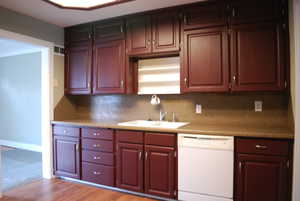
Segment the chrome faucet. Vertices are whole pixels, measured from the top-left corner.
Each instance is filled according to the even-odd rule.
[[[160,110],[160,121],[163,121],[165,118],[167,114],[167,112],[162,112],[164,111]]]

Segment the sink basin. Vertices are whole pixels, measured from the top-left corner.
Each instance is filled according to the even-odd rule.
[[[176,122],[158,121],[154,121],[138,120],[134,120],[136,121],[132,121],[119,123],[117,124],[121,126],[140,127],[144,127],[159,128],[169,128],[174,129],[179,128],[188,124],[190,123],[186,122]]]

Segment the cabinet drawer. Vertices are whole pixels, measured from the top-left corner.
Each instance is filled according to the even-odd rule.
[[[94,183],[111,186],[114,186],[114,167],[99,165],[92,164],[84,162],[83,164],[82,162],[82,180]]]
[[[113,142],[111,141],[99,140],[83,139],[82,140],[82,148],[85,149],[98,151],[109,152],[113,152]]]
[[[90,162],[100,164],[112,166],[114,166],[114,154],[112,153],[108,153],[92,151],[83,150],[82,153],[82,160],[85,162]]]
[[[143,132],[133,131],[116,131],[116,134],[117,142],[122,142],[133,143],[142,144],[143,142]]]
[[[82,131],[82,137],[85,138],[101,139],[108,140],[113,140],[113,130],[108,129],[92,128],[83,128]]]
[[[73,137],[79,137],[80,135],[80,128],[71,127],[65,126],[59,126],[55,125],[54,127],[53,125],[53,134],[55,135],[59,135]]]
[[[289,155],[289,143],[288,141],[280,140],[257,139],[237,139],[236,142],[236,152],[241,153],[259,154],[272,155],[282,155],[284,156]]]
[[[164,146],[171,147],[175,147],[176,145],[176,138],[175,134],[161,133],[146,133],[145,136],[145,144],[150,145]]]

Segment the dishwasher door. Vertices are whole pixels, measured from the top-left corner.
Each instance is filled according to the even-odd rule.
[[[233,153],[234,142],[233,137],[215,136],[194,135],[184,134],[178,134],[178,141],[178,199],[185,201],[226,201],[233,200],[234,158],[234,151]]]

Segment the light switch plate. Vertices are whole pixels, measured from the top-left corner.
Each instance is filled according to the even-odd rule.
[[[202,114],[202,105],[198,104],[196,104],[196,114]]]
[[[263,102],[261,101],[255,101],[254,105],[255,103],[255,112],[262,112],[263,108]]]

